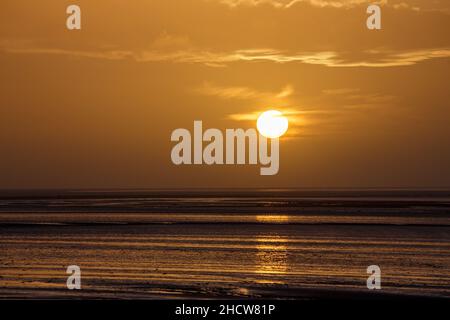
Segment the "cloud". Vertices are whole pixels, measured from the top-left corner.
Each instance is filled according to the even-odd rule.
[[[376,4],[384,6],[389,6],[395,9],[410,9],[415,11],[419,11],[420,7],[416,5],[411,5],[403,1],[373,0],[208,0],[211,1],[216,1],[234,8],[240,6],[257,6],[267,4],[271,5],[276,8],[289,8],[302,3],[308,4],[314,7],[324,8],[328,7],[333,8],[342,8],[346,9],[364,5]]]
[[[224,67],[231,63],[240,62],[272,62],[277,63],[300,62],[311,64],[327,65],[332,61],[336,54],[332,52],[302,53],[296,54],[289,54],[273,49],[243,49],[227,52],[215,52],[203,50],[197,50],[192,49],[188,50],[183,50],[172,52],[144,51],[129,54],[138,62],[147,62],[170,61],[177,63],[198,63],[214,67]]]
[[[211,2],[218,2],[233,8],[241,6],[254,7],[265,5],[269,5],[279,9],[287,9],[295,7],[298,4],[307,4],[313,7],[322,8],[349,9],[362,6],[366,6],[374,4],[399,10],[409,10],[419,12],[434,11],[449,14],[450,10],[444,1],[415,0],[415,1],[407,0],[409,1],[397,0],[205,0]]]
[[[292,138],[300,136],[301,128],[305,123],[305,119],[303,116],[313,112],[309,111],[299,111],[298,108],[288,106],[292,104],[291,98],[295,91],[292,85],[286,85],[278,91],[262,91],[242,86],[218,86],[207,82],[195,90],[195,92],[204,95],[212,96],[224,99],[237,99],[254,100],[259,105],[263,106],[265,108],[255,111],[234,113],[227,115],[227,118],[234,121],[255,122],[261,113],[270,109],[275,109],[280,111],[289,118],[290,128],[287,136]]]
[[[212,51],[195,48],[191,45],[187,48],[183,48],[188,41],[187,39],[166,37],[157,39],[149,49],[139,50],[106,49],[98,48],[87,50],[74,50],[59,48],[40,47],[30,42],[24,42],[4,41],[0,42],[0,50],[8,53],[23,54],[36,54],[59,55],[75,57],[114,60],[122,60],[129,59],[138,62],[166,62],[200,64],[212,67],[225,67],[230,64],[241,62],[262,62],[282,64],[289,63],[300,63],[333,67],[387,67],[408,66],[429,60],[450,57],[450,48],[435,48],[405,51],[381,50],[368,50],[351,54],[331,51],[309,52],[288,52],[270,48],[248,49],[242,49],[226,52]]]
[[[306,3],[318,7],[348,8],[363,4],[375,3],[379,3],[383,4],[387,3],[387,0],[376,1],[362,0],[214,0],[227,5],[231,7],[244,6],[256,6],[265,4],[269,4],[277,8],[288,8],[298,3]]]
[[[259,110],[254,112],[242,113],[230,114],[228,117],[231,119],[238,121],[256,121],[259,116],[262,113],[268,110]],[[285,108],[281,107],[283,108],[275,108],[279,111],[282,112],[285,116],[289,117],[290,122],[299,123],[301,122],[299,116],[304,114],[311,113],[306,111],[301,111],[291,108]]]
[[[294,93],[294,89],[291,85],[287,85],[278,92],[264,92],[255,90],[247,87],[233,86],[217,86],[210,83],[206,82],[199,88],[195,90],[197,93],[210,96],[216,96],[225,99],[255,99],[270,100],[287,98]]]
[[[432,49],[414,50],[398,52],[390,50],[371,50],[363,52],[366,57],[366,59],[358,61],[357,59],[351,60],[347,60],[342,57],[337,59],[328,66],[337,67],[385,67],[408,66],[413,65],[428,60],[442,58],[450,58],[450,48],[430,48]]]
[[[391,116],[393,112],[398,111],[394,106],[398,105],[399,97],[394,95],[383,93],[368,92],[356,87],[322,89],[322,95],[316,95],[315,99],[311,100],[305,99],[300,107],[295,96],[284,104],[267,104],[268,107],[264,108],[265,104],[261,105],[263,107],[252,111],[233,113],[227,116],[230,120],[251,123],[255,122],[261,113],[269,109],[275,109],[280,111],[289,118],[289,124],[288,138],[300,138],[312,135],[323,135],[336,134],[348,132],[347,127],[351,119],[369,117],[372,115],[387,114]],[[253,93],[257,91],[246,88],[247,91]]]

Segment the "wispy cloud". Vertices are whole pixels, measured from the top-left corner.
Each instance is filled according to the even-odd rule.
[[[287,98],[294,93],[294,89],[291,85],[287,85],[277,92],[270,92],[260,91],[246,87],[238,86],[219,86],[206,82],[201,87],[196,89],[195,92],[199,93],[204,95],[215,96],[226,99],[255,99],[268,101],[269,100],[279,99],[283,99]]]
[[[257,7],[263,5],[270,5],[277,9],[285,9],[294,8],[298,5],[303,4],[307,4],[313,7],[322,8],[347,9],[366,6],[374,4],[398,10],[408,10],[416,12],[439,12],[449,14],[450,12],[450,8],[445,3],[445,1],[440,1],[418,0],[414,1],[398,0],[204,0],[211,2],[218,2],[223,4],[232,8],[243,7]]]
[[[227,118],[234,121],[255,122],[261,113],[270,109],[275,109],[280,111],[289,118],[290,128],[288,137],[298,137],[302,127],[305,123],[304,115],[311,113],[311,111],[300,111],[296,108],[290,107],[295,90],[293,86],[289,84],[277,91],[264,91],[242,86],[219,86],[206,82],[194,91],[199,94],[217,97],[223,99],[251,100],[265,109],[243,112],[228,114]]]
[[[407,66],[413,65],[427,60],[450,57],[450,48],[430,48],[430,49],[403,51],[400,52],[391,50],[372,50],[363,52],[365,59],[358,60],[357,58],[349,59],[342,57],[338,57],[328,66],[337,67],[384,67]]]
[[[335,8],[342,8],[347,9],[363,5],[376,4],[385,6],[389,6],[395,9],[409,9],[417,11],[420,11],[420,7],[416,5],[412,5],[402,1],[375,0],[206,0],[209,1],[217,1],[231,7],[246,6],[257,6],[267,4],[271,5],[276,8],[289,8],[294,6],[297,4],[308,4],[315,7],[326,8],[326,7]]]
[[[256,6],[264,4],[269,4],[275,7],[280,8],[288,8],[298,3],[307,3],[313,6],[322,7],[347,8],[362,4],[371,3],[380,3],[382,4],[387,3],[387,0],[376,1],[362,0],[208,0],[211,1],[218,1],[221,3],[228,5],[232,7],[243,6]]]
[[[224,67],[232,63],[245,62],[268,62],[281,64],[290,63],[300,63],[333,67],[389,67],[413,65],[426,60],[450,57],[450,48],[435,48],[405,51],[381,50],[372,50],[353,53],[351,57],[344,53],[330,51],[312,52],[301,52],[293,53],[269,48],[253,49],[243,49],[226,52],[217,52],[190,47],[186,48],[175,48],[170,45],[166,50],[153,45],[150,49],[140,50],[117,50],[97,48],[90,50],[72,50],[68,49],[40,47],[29,43],[17,43],[3,40],[0,44],[0,50],[8,53],[60,55],[75,57],[114,60],[130,59],[139,62],[166,62],[200,64],[212,67]],[[174,41],[179,44],[181,40],[165,39],[166,42]],[[168,47],[168,43],[164,42],[158,46]]]
[[[274,107],[288,117],[290,126],[287,138],[298,138],[311,135],[325,135],[348,132],[347,128],[349,119],[358,118],[363,118],[366,116],[384,114],[390,114],[399,108],[392,108],[398,103],[399,98],[394,95],[383,93],[368,92],[359,88],[341,88],[324,89],[317,99],[304,103],[300,107],[294,96],[287,104],[281,104]],[[255,122],[261,113],[273,107],[262,109],[258,109],[246,112],[232,113],[227,116],[231,120],[251,123]]]
[[[304,112],[291,108],[277,108],[278,111],[282,112],[285,116],[289,117],[290,122],[298,124],[302,122],[300,116],[303,115],[310,113],[311,112],[304,111]],[[228,117],[231,119],[238,121],[256,121],[259,116],[265,111],[268,111],[266,110],[260,110],[258,111],[251,112],[245,113],[240,113],[230,114]]]

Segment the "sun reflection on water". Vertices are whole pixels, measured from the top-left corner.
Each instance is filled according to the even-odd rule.
[[[287,215],[272,214],[269,214],[265,215],[257,215],[256,217],[256,221],[258,222],[265,223],[280,224],[284,224],[289,222],[289,216]]]
[[[255,269],[255,273],[266,275],[284,275],[288,270],[288,257],[287,238],[276,235],[268,235],[266,236],[260,236],[256,238],[257,244],[257,250],[255,260],[256,264]],[[277,283],[284,283],[283,279],[267,279],[266,282]]]

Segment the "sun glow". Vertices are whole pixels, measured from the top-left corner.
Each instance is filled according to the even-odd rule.
[[[287,117],[283,116],[283,114],[279,111],[274,110],[270,110],[263,113],[258,117],[257,122],[257,128],[260,134],[268,138],[274,139],[280,137],[287,132],[289,126]]]

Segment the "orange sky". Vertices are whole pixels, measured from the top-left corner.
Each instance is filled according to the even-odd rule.
[[[382,1],[382,31],[368,31],[365,25],[367,0],[135,0],[57,1],[2,0],[0,15],[0,188],[144,188],[219,187],[450,187],[450,96],[449,92],[450,56],[450,1],[417,0],[413,1]],[[290,116],[291,125],[288,135],[281,140],[280,171],[277,176],[263,177],[259,175],[259,166],[195,166],[177,167],[170,162],[170,133],[177,128],[192,128],[193,120],[203,120],[204,126],[224,129],[256,126],[251,117],[254,113],[274,108],[284,111]],[[65,28],[66,6],[77,3],[82,8],[82,31],[69,31]]]

